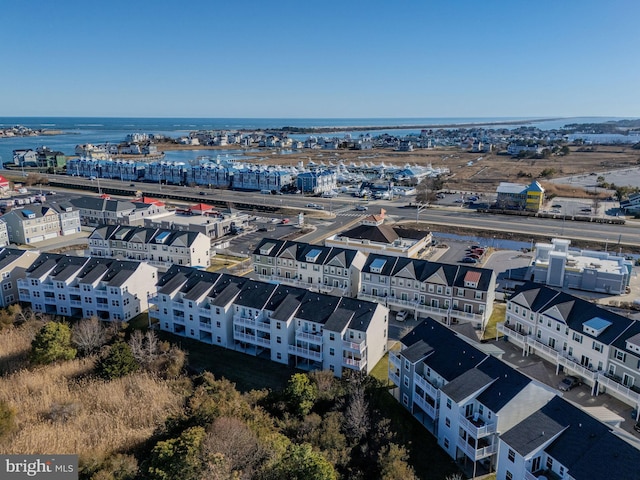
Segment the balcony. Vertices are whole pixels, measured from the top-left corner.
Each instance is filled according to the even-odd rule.
[[[301,328],[296,331],[296,340],[300,340],[322,345],[323,341],[322,334],[318,332],[316,333],[303,331]]]
[[[459,425],[472,435],[474,438],[478,439],[496,432],[496,424],[488,424],[481,418],[474,420],[472,417],[467,419],[464,415],[460,414],[459,417]]]
[[[149,308],[148,313],[149,318],[159,319],[160,319],[160,313],[159,309],[155,308]]]
[[[554,362],[559,362],[560,352],[551,347],[540,342],[532,337],[528,337],[526,341],[529,346],[533,347],[537,355],[538,354],[543,354]]]
[[[256,328],[257,324],[258,323],[256,319],[247,317],[240,314],[235,314],[233,317],[233,323],[234,325],[251,327],[252,328]]]
[[[82,302],[77,300],[70,300],[70,305],[73,306],[81,306],[82,304]]]
[[[201,315],[209,317],[213,309],[209,308],[204,308],[200,307],[199,309],[198,307],[198,313]]]
[[[630,404],[633,406],[640,404],[640,394],[631,388],[626,386],[619,381],[609,375],[607,375],[600,373],[597,377],[598,383],[602,386],[608,389],[616,392],[620,395],[631,402]]]
[[[439,390],[430,383],[423,377],[419,373],[414,373],[414,384],[418,386],[424,390],[428,395],[435,399],[439,398]]]
[[[484,313],[480,314],[477,314],[451,308],[449,311],[449,317],[455,317],[458,319],[464,319],[482,322],[484,321],[485,317]]]
[[[358,299],[370,301],[379,303],[386,304],[387,300],[389,297],[388,296],[380,295],[374,295],[363,293],[358,293],[357,297]]]
[[[388,377],[396,386],[400,386],[401,382],[400,377],[399,375],[395,373],[395,370],[393,370],[389,369],[388,373]]]
[[[437,315],[443,317],[447,317],[449,313],[449,308],[443,308],[435,307],[430,305],[418,303],[415,307],[419,312],[429,314]]]
[[[365,351],[366,347],[366,343],[363,339],[363,341],[359,343],[352,342],[345,340],[343,342],[343,348],[346,350],[353,351],[361,354]]]
[[[498,332],[502,333],[508,337],[509,339],[513,339],[520,343],[523,347],[527,342],[527,334],[522,333],[515,331],[512,325],[508,325],[504,323],[498,323],[497,328]]]
[[[367,362],[366,359],[358,359],[346,357],[342,357],[342,362],[343,366],[354,368],[358,370],[362,370],[365,366]]]
[[[578,360],[572,357],[558,354],[557,359],[557,363],[562,366],[566,369],[571,371],[588,380],[595,382],[596,377],[598,376],[598,372],[591,369],[580,364]]]
[[[210,330],[212,329],[211,323],[200,322],[199,324],[201,329]]]
[[[305,358],[313,360],[322,361],[322,352],[318,351],[311,350],[307,348],[300,347],[293,345],[288,345],[288,353]]]
[[[158,295],[152,295],[148,297],[148,303],[151,304],[157,304],[159,300],[159,299]]]
[[[413,400],[414,404],[421,408],[429,417],[435,420],[438,416],[438,412],[437,412],[436,408],[429,403],[422,397],[414,393],[414,397]]]
[[[487,457],[497,453],[497,444],[491,444],[477,448],[475,448],[466,441],[459,437],[457,445],[471,460],[476,461]],[[481,445],[486,442],[478,441]]]
[[[395,367],[399,370],[401,370],[401,361],[400,356],[397,352],[389,351],[389,363]]]
[[[48,291],[53,292],[54,290],[54,286],[51,284],[40,284],[40,288],[45,291]]]
[[[233,333],[234,339],[244,342],[267,347],[271,347],[271,343],[270,339],[251,334],[248,334],[240,332],[234,331]]]

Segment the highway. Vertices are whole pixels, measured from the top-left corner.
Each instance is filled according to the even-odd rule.
[[[416,221],[416,209],[406,207],[410,200],[404,197],[393,201],[377,200],[368,202],[369,212],[356,212],[353,207],[364,202],[356,197],[341,196],[329,199],[299,195],[265,195],[258,192],[244,192],[196,187],[185,187],[147,183],[122,181],[102,178],[95,180],[79,177],[70,177],[63,175],[47,175],[51,181],[57,181],[85,187],[97,191],[98,183],[101,189],[107,188],[121,190],[123,195],[132,195],[141,190],[147,196],[183,195],[190,196],[193,201],[211,201],[252,204],[257,206],[300,209],[309,213],[314,212],[316,217],[322,215],[319,211],[306,208],[307,203],[322,204],[329,224],[321,221],[318,234],[310,235],[308,240],[318,241],[319,234],[332,232],[352,223],[364,215],[378,212],[383,207],[394,221]],[[418,217],[420,221],[428,224],[432,230],[437,231],[437,225],[460,226],[488,231],[486,236],[504,237],[506,233],[516,233],[520,235],[539,235],[551,237],[561,236],[572,239],[620,245],[638,245],[640,241],[640,222],[629,220],[623,225],[577,222],[569,220],[483,214],[460,207],[436,207],[420,210]]]

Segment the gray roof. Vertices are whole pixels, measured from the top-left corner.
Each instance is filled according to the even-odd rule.
[[[409,347],[402,350],[401,355],[408,360],[413,364],[423,359],[433,352],[434,348],[424,341],[420,340]]]
[[[106,199],[97,197],[84,196],[82,197],[74,198],[69,200],[70,203],[77,208],[87,210],[118,212],[131,210],[135,210],[135,206],[132,202],[126,201]]]
[[[325,329],[336,332],[340,332],[344,331],[353,317],[355,313],[354,311],[341,308],[337,308],[329,317],[324,325]]]
[[[444,393],[457,403],[462,401],[475,393],[486,387],[493,382],[493,379],[478,369],[475,368],[467,371],[441,388],[442,392]]]
[[[300,306],[300,300],[298,296],[293,294],[288,294],[285,298],[274,311],[270,318],[281,321],[288,321],[294,314]]]
[[[19,258],[27,252],[19,249],[9,248],[2,248],[0,251],[0,270],[8,266]]]

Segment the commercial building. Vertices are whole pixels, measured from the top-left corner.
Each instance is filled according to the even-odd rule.
[[[381,210],[380,214],[367,216],[358,226],[351,229],[329,237],[325,241],[325,246],[334,247],[356,249],[362,252],[415,258],[422,254],[430,248],[432,243],[432,235],[430,231],[391,226],[384,224],[385,211]]]
[[[152,217],[167,215],[168,213],[163,203],[159,202],[131,201],[113,200],[109,198],[84,196],[72,199],[68,202],[78,209],[82,225],[92,226],[105,225],[143,225],[145,220]]]
[[[492,312],[495,295],[496,276],[493,270],[460,265],[449,264],[398,257],[370,254],[362,270],[358,298],[379,302],[395,311],[405,310],[420,318],[432,317],[449,325],[461,322],[470,322],[478,329],[484,328]]]
[[[254,269],[259,279],[270,282],[282,283],[335,295],[356,297],[359,290],[361,270],[366,260],[366,255],[358,250],[319,246],[301,242],[285,241],[265,238],[258,245],[252,254]]]
[[[125,261],[101,258],[89,258],[56,254],[40,254],[25,273],[25,277],[17,280],[20,301],[29,303],[34,311],[47,314],[83,318],[95,316],[102,320],[127,321],[149,308],[147,300],[155,290],[155,284],[157,280],[157,269],[145,262]]]
[[[309,370],[322,369],[331,370],[337,376],[342,376],[346,371],[353,370],[369,373],[386,352],[388,325],[388,309],[375,303],[326,295],[286,285],[277,285],[225,274],[212,273],[175,265],[158,280],[158,294],[150,299],[152,305],[149,314],[162,330],[226,348],[268,358],[272,361]]]
[[[144,261],[156,267],[163,272],[167,270],[174,264],[194,267],[205,268],[210,267],[210,239],[201,233],[193,232],[184,232],[154,228],[134,227],[114,225],[110,226],[102,226],[95,229],[89,237],[89,251],[91,256],[117,258]]]
[[[535,211],[539,211],[542,207],[544,200],[544,189],[539,182],[533,180],[529,186],[515,183],[501,182],[497,188],[497,192],[496,207],[503,209],[509,209]]]
[[[532,281],[560,288],[568,288],[612,294],[624,294],[629,284],[633,266],[632,262],[620,256],[604,252],[571,249],[569,248],[571,241],[567,239],[552,239],[552,244],[540,243],[536,244],[534,261],[527,277]]]

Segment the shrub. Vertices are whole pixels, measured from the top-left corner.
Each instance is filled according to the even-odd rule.
[[[5,401],[0,401],[0,438],[11,433],[15,428],[15,410]]]
[[[30,359],[34,364],[49,364],[61,360],[70,360],[75,358],[77,351],[71,345],[71,330],[67,324],[54,322],[51,322],[44,325],[37,334],[32,344]]]
[[[114,344],[110,349],[108,355],[98,364],[98,372],[103,378],[111,380],[112,379],[122,377],[138,370],[139,366],[134,357],[129,346],[125,343],[120,341]]]

